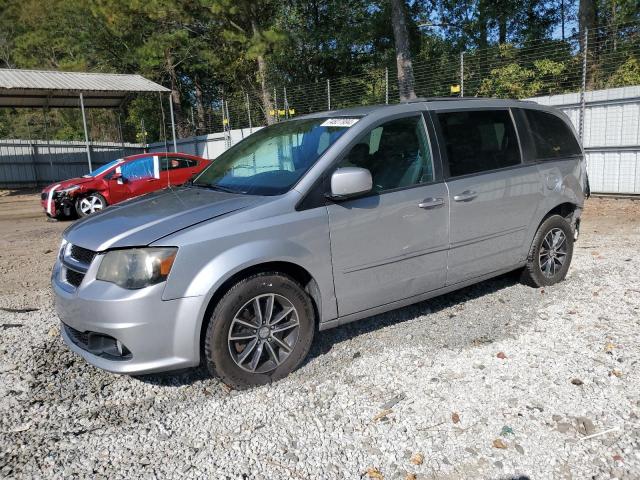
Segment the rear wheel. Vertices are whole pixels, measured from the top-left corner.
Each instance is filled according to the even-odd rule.
[[[298,367],[308,353],[313,339],[315,327],[313,308],[309,297],[300,284],[290,277],[280,273],[272,272],[253,275],[236,283],[222,298],[215,307],[205,334],[205,359],[210,373],[221,378],[226,384],[240,388],[269,383],[282,378]]]
[[[76,211],[79,217],[85,217],[92,214],[102,210],[107,207],[107,203],[105,198],[101,194],[97,193],[91,193],[87,195],[79,198],[78,198],[75,205]]]
[[[547,218],[540,226],[535,236],[527,259],[527,263],[522,273],[522,282],[536,287],[549,286],[563,280],[566,276],[572,259],[574,236],[571,226],[566,219],[558,215],[554,215]]]

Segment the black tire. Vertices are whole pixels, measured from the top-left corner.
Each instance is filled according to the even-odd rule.
[[[78,197],[76,200],[75,205],[75,209],[77,214],[79,218],[83,218],[92,214],[99,210],[102,210],[108,206],[106,199],[100,193],[94,192]],[[99,202],[99,209],[92,211],[87,211],[83,206],[83,201],[88,201]],[[96,202],[96,206],[98,205]]]
[[[286,274],[275,272],[267,272],[253,275],[241,280],[232,286],[216,305],[211,316],[205,333],[204,352],[206,365],[210,374],[220,378],[224,383],[235,388],[244,388],[271,383],[285,377],[299,366],[309,352],[315,332],[315,324],[314,311],[311,300],[300,284]],[[258,328],[246,329],[247,334],[255,334],[256,343],[248,361],[241,367],[237,362],[253,340],[247,340],[243,348],[240,342],[233,343],[229,332],[238,327],[236,316],[242,316],[255,311],[255,298],[259,298],[258,305],[269,296],[277,296],[279,302],[290,302],[299,324],[296,331],[295,340],[290,337],[284,341],[293,342],[288,353],[275,343],[276,339],[260,337]],[[255,355],[264,360],[264,370],[274,367],[270,370],[261,372],[246,371]],[[272,359],[277,350],[278,354],[286,355],[278,366]],[[296,324],[292,314],[280,324]],[[275,310],[277,306],[272,308],[274,322],[276,319]],[[236,348],[235,359],[232,353],[232,348]],[[253,325],[258,321],[246,320]],[[276,300],[272,300],[272,305],[276,305]],[[238,351],[238,344],[243,349]],[[283,307],[280,313],[285,313]]]
[[[574,240],[574,234],[571,226],[567,220],[561,216],[557,215],[552,215],[544,220],[538,229],[535,235],[527,258],[527,262],[521,274],[521,281],[526,284],[535,287],[549,286],[557,283],[563,280],[566,276],[572,259]],[[553,236],[560,230],[564,236],[564,244],[561,244],[555,255],[550,258],[545,252],[549,250],[546,246],[545,239],[549,235]],[[564,259],[561,265],[558,263],[561,257],[559,252],[565,244],[564,255]]]

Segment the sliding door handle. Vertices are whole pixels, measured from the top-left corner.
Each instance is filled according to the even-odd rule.
[[[425,209],[429,209],[436,208],[440,206],[444,205],[444,199],[442,198],[435,198],[431,197],[424,200],[420,203],[418,205],[419,208]]]
[[[472,200],[476,198],[478,194],[474,191],[470,190],[467,190],[453,197],[454,201],[459,202],[467,202]]]

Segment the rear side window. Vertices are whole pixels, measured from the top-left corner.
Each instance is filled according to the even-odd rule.
[[[197,162],[194,160],[182,158],[170,157],[161,157],[161,171],[173,170],[176,169],[192,167],[197,165]]]
[[[521,159],[517,136],[509,111],[505,110],[444,112],[438,114],[440,124],[446,147],[450,176],[455,177],[503,168],[520,164]]]
[[[572,131],[564,121],[555,115],[541,111],[531,110],[525,110],[525,114],[528,121],[533,141],[535,152],[535,158],[538,160],[546,160],[577,155],[581,155],[580,147]]]

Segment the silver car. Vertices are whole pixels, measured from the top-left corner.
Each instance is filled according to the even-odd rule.
[[[528,102],[479,99],[423,99],[398,105],[365,107],[314,114],[266,127],[226,151],[187,186],[161,191],[116,205],[67,228],[51,278],[65,344],[93,365],[116,373],[141,374],[195,366],[204,363],[211,373],[234,387],[263,384],[285,377],[301,363],[310,349],[315,332],[412,304],[519,268],[524,281],[535,286],[552,285],[566,277],[587,189],[583,152],[568,118],[556,110]]]

